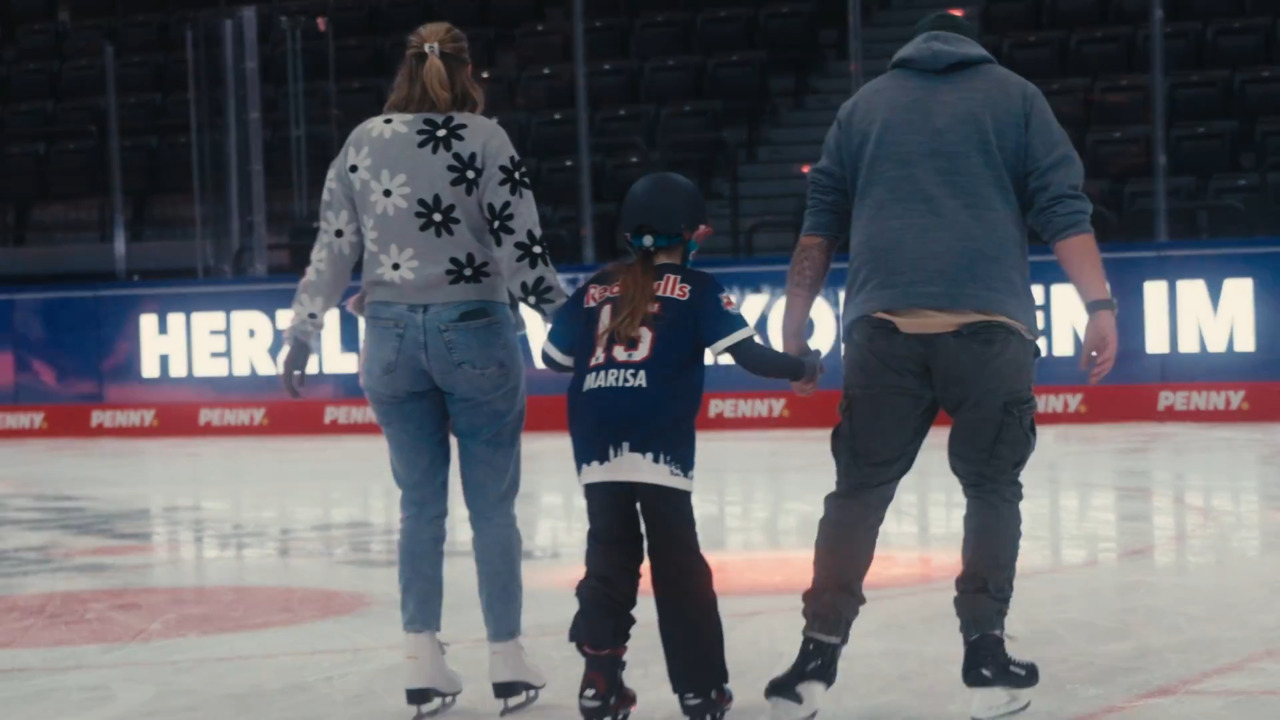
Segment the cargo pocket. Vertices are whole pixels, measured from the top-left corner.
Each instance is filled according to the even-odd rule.
[[[1035,448],[1037,436],[1035,417],[1037,406],[1034,395],[1006,401],[1003,407],[1000,427],[993,445],[990,458],[992,469],[1002,474],[1016,476],[1023,471]]]

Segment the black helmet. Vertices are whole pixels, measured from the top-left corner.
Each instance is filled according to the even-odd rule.
[[[654,248],[675,244],[676,237],[682,242],[706,223],[706,211],[704,199],[698,187],[686,177],[672,172],[660,172],[647,175],[636,181],[629,190],[621,205],[619,228],[632,248]]]

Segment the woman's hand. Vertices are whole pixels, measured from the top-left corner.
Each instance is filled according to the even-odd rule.
[[[306,377],[306,369],[311,353],[310,344],[294,341],[290,346],[285,357],[281,376],[284,388],[290,397],[297,399],[301,397],[300,389],[305,387]]]

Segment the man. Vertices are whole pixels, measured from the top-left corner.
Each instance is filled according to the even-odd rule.
[[[841,420],[831,439],[838,477],[818,529],[812,588],[804,595],[805,637],[796,663],[765,690],[776,720],[812,718],[820,698],[835,681],[837,660],[864,598],[863,581],[873,558],[878,532],[900,479],[908,472],[940,408],[953,418],[948,457],[967,498],[962,572],[956,583],[955,605],[965,646],[963,681],[975,690],[974,719],[1018,713],[1030,703],[1022,693],[1038,683],[1037,667],[1008,657],[1003,635],[1020,541],[1020,474],[1035,444],[1033,381],[1036,319],[1027,260],[1027,227],[1049,244],[1090,311],[1081,364],[1096,383],[1111,370],[1116,352],[1115,302],[1111,299],[1090,221],[1091,205],[1082,193],[1083,167],[1067,136],[1036,87],[1000,66],[977,42],[977,30],[964,19],[940,12],[921,21],[914,39],[895,56],[886,75],[868,84],[842,107],[826,139],[821,161],[812,169],[804,229],[790,265],[784,331],[786,351],[804,353],[811,304],[823,287],[836,246],[849,239],[850,266],[844,316],[846,345]],[[796,383],[801,395],[814,391],[814,383]]]

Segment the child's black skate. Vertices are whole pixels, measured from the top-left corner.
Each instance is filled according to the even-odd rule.
[[[768,683],[764,694],[770,705],[770,720],[810,720],[817,716],[821,699],[835,682],[841,646],[810,638],[805,638],[797,658],[789,669]]]
[[[727,685],[710,691],[694,693],[685,693],[680,695],[680,705],[685,716],[691,720],[722,720],[733,705],[733,694]]]
[[[580,651],[587,662],[579,692],[579,706],[581,717],[585,720],[627,720],[636,705],[636,694],[624,684],[622,673],[625,668],[624,656],[626,647],[599,651],[580,646]]]
[[[1029,690],[1039,683],[1038,667],[1033,663],[1017,660],[1009,656],[1006,651],[1004,637],[999,634],[982,634],[966,641],[965,654],[962,670],[963,682],[973,691],[972,720],[989,720],[1011,716],[1025,711],[1031,703]]]

